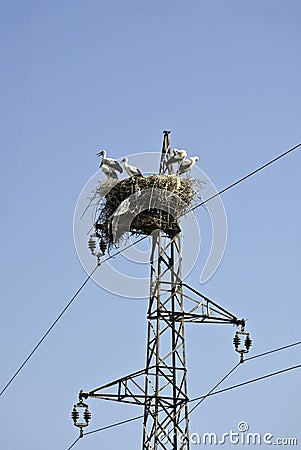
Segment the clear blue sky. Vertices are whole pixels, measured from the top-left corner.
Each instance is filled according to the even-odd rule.
[[[1,81],[1,279],[0,388],[4,385],[68,301],[86,276],[78,260],[73,242],[72,223],[77,198],[86,182],[97,169],[96,152],[105,147],[116,157],[139,152],[161,151],[163,129],[172,129],[172,145],[200,156],[199,166],[220,189],[300,141],[300,20],[301,6],[299,1],[257,0],[251,2],[214,0],[168,1],[14,1],[1,1],[0,27]],[[30,450],[66,449],[78,435],[70,419],[70,412],[80,389],[89,390],[143,367],[145,363],[147,301],[127,300],[111,295],[92,282],[86,288],[0,400],[0,448]],[[239,316],[248,318],[248,328],[254,340],[253,354],[300,340],[300,188],[299,183],[301,155],[298,151],[223,195],[229,226],[227,249],[219,269],[205,285],[199,285],[200,266],[196,266],[186,281]],[[191,415],[191,432],[227,432],[243,420],[249,422],[250,431],[300,439],[300,374],[299,370],[209,399]],[[191,325],[187,326],[188,383],[191,398],[205,393],[238,361],[231,342],[235,331],[230,327]],[[83,449],[116,448],[141,448],[142,422],[134,423],[87,437],[74,448]],[[224,386],[300,363],[300,352],[298,348],[244,364]],[[91,430],[143,412],[137,407],[89,400],[92,415]],[[201,227],[207,216],[203,210],[196,213]]]

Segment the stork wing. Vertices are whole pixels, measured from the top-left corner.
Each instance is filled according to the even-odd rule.
[[[109,167],[104,164],[103,164],[101,168],[101,169],[105,175],[109,178],[118,179],[118,177],[115,171],[111,169],[109,168],[111,167]]]
[[[106,160],[106,164],[112,169],[121,173],[123,172],[123,170],[119,163],[115,160],[111,158],[107,158]]]
[[[175,155],[173,156],[168,160],[166,164],[169,165],[173,164],[177,162],[178,162],[179,159],[178,156]]]
[[[114,166],[114,170],[116,170],[121,173],[123,172],[123,170],[119,163],[115,160],[114,163],[115,163]]]
[[[181,174],[186,172],[190,169],[192,162],[190,159],[187,159],[185,160],[181,163],[179,168],[178,170],[178,174]]]
[[[179,153],[180,154],[176,154],[167,161],[167,165],[179,163],[185,158],[185,155],[183,155]]]
[[[129,165],[129,169],[132,174],[135,175],[141,175],[142,177],[142,173],[141,172],[137,167]]]
[[[190,167],[190,166],[192,162],[190,159],[187,159],[183,161],[180,165],[180,170],[185,170]]]

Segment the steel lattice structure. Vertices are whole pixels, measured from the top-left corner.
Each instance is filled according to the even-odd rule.
[[[183,312],[184,312],[182,290],[180,284],[182,277],[181,269],[182,263],[181,244],[179,234],[171,239],[164,238],[161,231],[157,231],[152,236],[152,249],[150,261],[151,270],[150,279],[150,299],[148,313],[148,331],[145,392],[146,398],[144,409],[143,436],[143,450],[158,449],[189,449],[189,441],[185,439],[179,444],[179,437],[188,436],[188,410],[187,377]],[[160,174],[168,173],[167,161],[172,155],[171,151],[169,131],[165,131],[164,135],[160,169]]]
[[[147,316],[148,322],[146,365],[143,369],[88,392],[81,391],[79,395],[80,401],[89,398],[97,398],[140,405],[144,407],[142,450],[189,450],[189,434],[187,376],[184,327],[186,322],[201,323],[226,323],[242,327],[241,333],[249,334],[244,331],[245,321],[238,318],[199,292],[182,282],[182,274],[181,269],[182,263],[181,240],[180,233],[171,238],[165,236],[162,231],[156,230],[152,236],[152,246],[150,260],[150,291],[148,312]],[[164,131],[163,143],[159,174],[166,174],[170,173],[166,162],[172,155],[170,144],[170,131]],[[239,348],[241,355],[246,351]],[[75,425],[80,426],[75,420]]]

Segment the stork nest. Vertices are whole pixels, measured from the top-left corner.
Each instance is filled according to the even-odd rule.
[[[108,180],[99,184],[94,193],[94,225],[98,236],[107,243],[108,247],[117,246],[122,239],[129,233],[136,235],[150,235],[154,230],[161,229],[170,239],[180,232],[179,218],[187,213],[199,196],[200,181],[188,177],[182,178],[176,175],[151,175],[147,177],[137,177],[118,180]]]

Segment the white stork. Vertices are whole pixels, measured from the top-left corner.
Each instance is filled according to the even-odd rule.
[[[106,150],[103,150],[98,153],[97,154],[98,157],[102,156],[103,157],[100,166],[101,168],[103,164],[107,166],[110,169],[114,171],[117,171],[121,173],[124,171],[118,162],[118,161],[112,158],[107,158],[106,154]]]
[[[143,176],[140,170],[136,167],[128,164],[128,159],[129,158],[125,157],[120,161],[123,163],[125,171],[126,171],[129,176],[130,177],[139,176]]]
[[[178,170],[177,173],[179,175],[189,172],[199,159],[199,157],[195,156],[184,160],[180,165]]]
[[[168,169],[170,165],[178,163],[179,164],[184,161],[187,156],[187,152],[185,150],[181,150],[175,149],[173,151],[174,155],[166,162]]]

